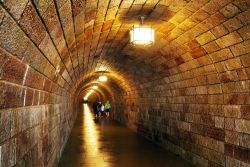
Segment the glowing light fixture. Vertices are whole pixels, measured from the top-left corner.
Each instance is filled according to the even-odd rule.
[[[95,85],[94,84],[93,89],[97,89],[99,87]]]
[[[99,80],[100,82],[104,82],[107,81],[107,76],[101,75],[100,77],[99,75]]]
[[[88,98],[94,91],[92,88],[84,97],[84,100],[87,100]]]
[[[154,30],[151,26],[144,26],[143,24],[144,18],[142,15],[141,20],[141,25],[134,25],[130,31],[130,42],[135,45],[150,45],[154,44],[154,33],[155,35]]]

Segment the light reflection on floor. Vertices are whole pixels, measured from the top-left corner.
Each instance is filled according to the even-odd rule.
[[[94,116],[88,106],[85,103],[83,106],[83,111],[79,113],[76,122],[69,139],[59,164],[60,167],[191,167],[191,165],[185,161],[161,148],[141,137],[136,134],[127,128],[114,121],[108,119],[102,118],[96,121],[94,120]]]
[[[90,109],[88,105],[86,104],[84,104],[83,109],[83,133],[84,135],[83,136],[85,155],[86,159],[85,160],[82,164],[90,166],[91,165],[95,166],[95,164],[99,164],[101,166],[108,166],[107,162],[104,161],[103,157],[109,156],[107,152],[100,152],[99,148],[101,147],[101,143],[99,143],[100,139],[99,140],[100,135],[100,131],[99,133],[96,125],[96,121],[94,121],[94,115],[92,114]],[[101,129],[105,128],[104,127],[102,124]]]

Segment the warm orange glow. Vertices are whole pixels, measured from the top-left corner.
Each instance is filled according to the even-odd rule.
[[[95,85],[94,84],[93,89],[97,89],[99,87]]]

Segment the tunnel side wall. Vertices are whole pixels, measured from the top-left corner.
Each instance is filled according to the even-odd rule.
[[[221,167],[224,166],[249,166],[250,162],[250,119],[249,114],[250,110],[249,106],[249,81],[243,81],[214,85],[195,86],[191,88],[172,89],[173,85],[162,82],[162,80],[158,80],[140,86],[145,89],[140,89],[138,93],[132,92],[130,96],[118,95],[116,103],[117,109],[113,111],[112,116],[117,120],[127,125],[127,126],[143,136],[180,156],[198,166],[206,167],[211,166]],[[228,90],[228,86],[233,84],[236,85],[248,85],[246,88]],[[227,91],[240,91],[237,93],[209,93],[212,92],[220,92],[221,89],[227,89]],[[203,78],[203,77],[190,79],[190,82],[197,79],[201,83]],[[211,79],[214,75],[210,75]],[[122,98],[125,103],[122,103]]]
[[[249,64],[246,65],[249,59],[249,55],[242,56],[242,66],[229,70],[220,71],[221,69],[213,65],[198,68],[191,71],[185,72],[167,77],[160,78],[140,84],[137,90],[123,94],[117,94],[115,103],[116,109],[112,115],[115,119],[125,124],[130,128],[154,142],[190,161],[197,166],[207,167],[214,166],[218,167],[229,166],[249,166],[250,162],[250,98],[249,94],[250,82]],[[201,70],[207,68],[207,72],[199,73],[197,71]]]
[[[40,167],[45,166],[47,167],[56,166],[72,127],[76,116],[76,114],[73,109],[73,102],[70,94],[56,82],[47,77],[32,67],[25,64],[14,56],[0,49],[0,115],[0,166],[4,167],[15,166],[24,166],[31,167],[38,166]]]

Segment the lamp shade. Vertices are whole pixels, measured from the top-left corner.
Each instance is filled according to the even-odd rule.
[[[104,82],[107,81],[107,76],[101,75],[103,76],[99,76],[99,80],[100,82]]]
[[[130,42],[135,45],[137,44],[142,45],[149,45],[154,43],[154,29],[153,29],[149,26],[144,26],[134,25],[132,29],[130,31]]]

